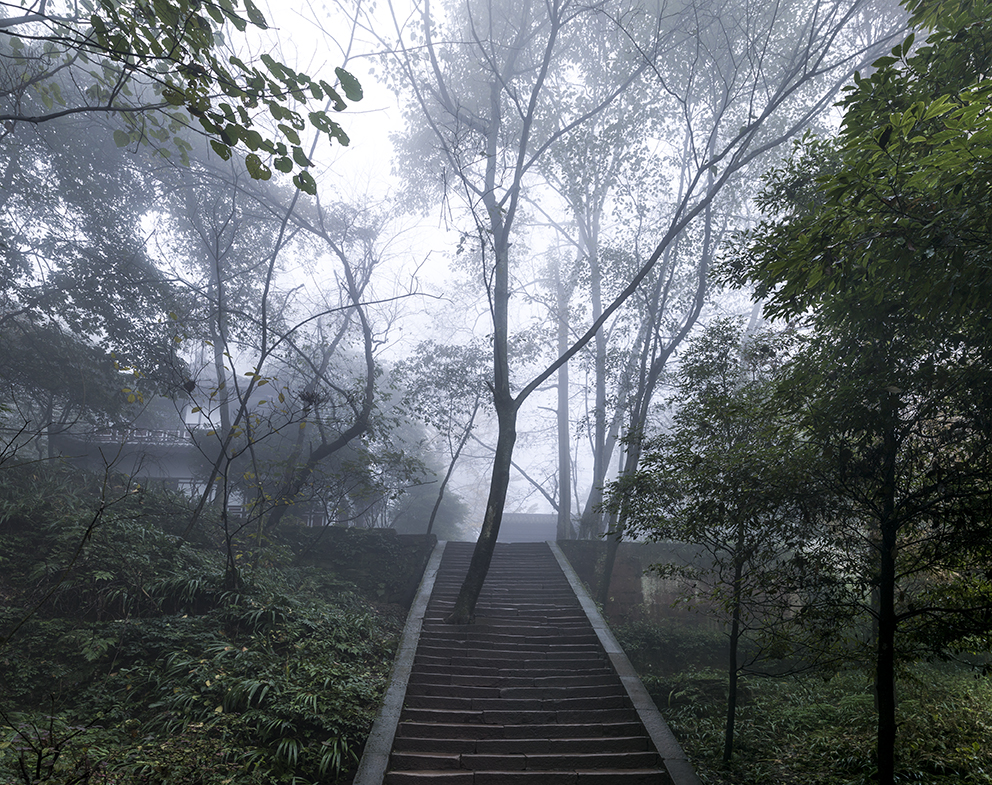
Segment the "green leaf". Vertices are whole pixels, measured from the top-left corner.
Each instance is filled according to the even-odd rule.
[[[259,133],[253,129],[252,129],[242,134],[242,137],[248,147],[252,150],[256,150],[263,147],[263,139]]]
[[[293,177],[293,181],[297,188],[313,196],[316,196],[317,190],[317,184],[313,177],[307,171],[302,171]]]
[[[324,112],[314,112],[309,114],[309,118],[314,127],[332,137],[337,139],[343,146],[347,146],[351,141],[340,125],[331,120]]]
[[[226,161],[230,160],[232,153],[231,147],[217,140],[212,139],[210,142],[211,146],[214,151],[222,160]]]
[[[312,165],[312,163],[301,148],[297,146],[293,148],[293,159],[299,166],[304,167]]]
[[[223,24],[225,20],[224,16],[220,10],[211,4],[208,3],[206,6],[206,11],[217,24]]]
[[[272,174],[271,169],[263,163],[258,155],[254,153],[250,153],[245,159],[246,166],[252,178],[258,180],[266,180],[270,179]]]
[[[291,127],[284,124],[279,124],[278,128],[292,145],[300,145],[301,141],[297,131]]]
[[[363,96],[363,91],[358,79],[341,67],[336,67],[335,73],[347,98],[352,101],[356,102],[362,100]]]
[[[915,33],[911,32],[908,36],[904,41],[901,47],[901,56],[905,58],[908,54],[915,40]]]
[[[288,157],[283,156],[275,159],[274,165],[277,170],[284,173],[288,173],[292,171],[293,167],[293,161]]]
[[[185,102],[185,94],[177,89],[171,87],[167,87],[162,92],[163,99],[172,106],[182,106]]]
[[[332,101],[332,108],[336,111],[343,111],[347,105],[334,88],[330,86],[327,82],[321,81],[320,83],[329,100]]]
[[[118,129],[115,130],[113,135],[114,141],[117,147],[122,148],[128,146],[131,140],[130,135],[122,130]]]
[[[252,24],[261,29],[268,29],[267,21],[262,13],[252,1],[253,0],[245,0],[245,10],[249,20]]]

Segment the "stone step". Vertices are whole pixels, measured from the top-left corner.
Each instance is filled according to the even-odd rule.
[[[412,709],[428,709],[449,710],[453,712],[502,710],[509,711],[562,711],[581,710],[596,711],[613,709],[630,708],[629,698],[615,692],[611,695],[553,699],[531,698],[476,697],[408,695],[406,706]]]
[[[408,685],[407,694],[411,696],[429,697],[481,698],[515,700],[551,700],[558,701],[570,699],[609,697],[624,694],[622,686],[617,682],[594,685],[550,686],[521,686],[515,687],[454,684],[449,679],[442,683],[413,681]]]
[[[637,770],[607,769],[583,771],[472,771],[439,770],[435,771],[389,771],[385,777],[384,785],[471,785],[615,785],[667,785],[672,781],[661,767]]]
[[[452,674],[460,671],[457,669],[473,669],[477,671],[516,671],[521,675],[529,675],[537,672],[556,673],[592,670],[604,667],[607,661],[605,656],[595,657],[532,657],[524,659],[494,657],[486,659],[455,655],[449,656],[417,655],[414,659],[414,665],[431,666],[451,668]]]
[[[625,752],[641,752],[650,750],[649,738],[645,736],[627,736],[584,738],[524,739],[486,739],[454,738],[450,739],[410,737],[397,735],[393,750],[404,752],[433,752],[467,754],[555,754]]]
[[[454,675],[444,668],[436,669],[432,672],[425,671],[412,674],[409,683],[408,689],[413,686],[422,686],[426,687],[461,686],[495,687],[503,689],[518,688],[596,688],[606,686],[620,687],[620,682],[616,674],[604,666],[600,673],[583,673],[579,675],[517,676],[495,675],[488,677]]]
[[[635,720],[613,722],[606,726],[585,722],[532,724],[522,725],[507,724],[497,725],[486,725],[475,723],[455,723],[448,721],[433,722],[437,718],[430,715],[428,723],[405,718],[398,724],[397,737],[418,738],[467,739],[481,740],[486,739],[516,740],[527,739],[573,739],[603,737],[625,737],[638,736],[644,732],[639,722]]]
[[[569,724],[581,722],[603,724],[632,722],[637,720],[637,713],[631,708],[585,709],[545,709],[541,710],[515,709],[477,709],[455,710],[448,709],[404,707],[401,716],[401,721],[467,724],[480,723],[490,725],[525,725],[558,723]]]
[[[454,643],[463,643],[484,641],[498,643],[525,643],[531,645],[564,645],[585,644],[598,647],[599,641],[595,633],[589,631],[589,624],[572,629],[564,628],[534,627],[526,631],[515,625],[500,629],[474,624],[467,627],[456,627],[449,624],[423,625],[421,635],[427,635],[432,643],[442,641]]]
[[[466,754],[431,752],[394,752],[391,758],[392,770],[437,770],[460,769],[491,771],[552,771],[594,769],[643,769],[659,766],[658,754],[653,751],[636,752],[519,754],[502,754],[472,753]]]
[[[518,662],[514,668],[506,668],[503,664],[491,665],[461,665],[455,666],[448,663],[418,663],[417,673],[434,675],[443,674],[468,680],[499,678],[515,678],[525,680],[531,680],[539,678],[566,678],[601,677],[605,675],[616,676],[604,660],[598,663],[586,664],[582,667],[564,668],[561,663],[543,660],[538,663],[532,661],[526,669]]]
[[[496,639],[462,640],[446,640],[433,637],[418,647],[418,652],[428,652],[434,656],[445,653],[476,656],[480,654],[505,653],[518,659],[525,658],[528,653],[538,656],[544,656],[550,654],[587,656],[591,654],[599,656],[604,654],[602,646],[582,641],[563,640],[558,642],[543,640],[534,641],[512,640],[500,641]]]

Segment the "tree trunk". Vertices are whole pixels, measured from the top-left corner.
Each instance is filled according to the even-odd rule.
[[[431,513],[426,531],[428,537],[432,532],[434,523],[440,507],[443,501],[445,491],[456,464],[473,428],[474,421],[481,404],[481,399],[477,395],[469,421],[453,454],[445,475],[439,487],[438,495]]]
[[[722,759],[723,763],[729,763],[733,752],[739,676],[738,653],[740,634],[740,611],[738,590],[735,589],[735,601],[731,626],[729,646],[728,681],[728,695],[724,745]],[[738,577],[740,568],[738,566]]]
[[[499,430],[490,488],[483,525],[467,574],[455,603],[453,611],[445,621],[452,624],[468,624],[474,620],[474,610],[490,565],[498,535],[510,477],[512,453],[516,437],[517,405],[511,398],[501,404],[497,401],[497,411]]]
[[[686,316],[682,328],[665,344],[659,347],[659,337],[656,331],[653,338],[646,334],[641,358],[638,385],[631,408],[627,434],[629,439],[621,475],[629,475],[637,472],[642,448],[642,427],[647,418],[650,405],[659,380],[670,356],[687,336],[696,322],[705,302],[706,284],[711,255],[709,251],[710,245],[711,211],[707,208],[705,221],[706,231],[706,249],[697,272],[697,287],[692,308]],[[608,539],[608,545],[599,590],[599,600],[604,606],[608,600],[612,574],[620,542],[623,538],[627,519],[627,512],[622,506],[613,533]],[[659,285],[655,292],[650,313],[651,320],[656,324],[667,303],[667,285],[662,285],[659,277]]]
[[[493,272],[490,304],[493,329],[493,366],[492,395],[498,422],[498,435],[488,499],[482,527],[469,568],[452,612],[445,621],[454,624],[468,624],[473,620],[475,607],[491,562],[503,513],[509,483],[513,451],[516,438],[516,421],[519,404],[512,396],[510,379],[508,311],[510,295],[509,284],[509,240],[513,211],[504,212],[495,195],[497,138],[500,126],[500,84],[494,80],[490,85],[491,122],[487,139],[486,189],[483,199],[487,211],[488,227],[491,231],[493,254]],[[485,230],[480,222],[478,228],[483,239],[480,245],[485,269]]]
[[[885,403],[884,457],[880,529],[878,630],[875,686],[878,706],[877,749],[879,785],[893,785],[895,778],[896,706],[895,683],[895,640],[897,625],[895,607],[896,559],[898,526],[895,520],[895,462],[898,448],[895,433],[896,394],[888,393]]]
[[[569,377],[566,363],[558,372],[558,400],[557,419],[558,441],[558,516],[555,536],[559,540],[569,540],[574,538],[574,531],[571,520],[571,448],[569,413],[569,397],[568,393]]]

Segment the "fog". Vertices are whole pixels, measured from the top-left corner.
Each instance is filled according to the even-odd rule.
[[[752,313],[746,293],[722,293],[707,274],[735,233],[755,223],[757,178],[800,132],[833,127],[829,109],[841,86],[903,30],[896,8],[863,3],[823,5],[809,18],[806,4],[610,4],[593,7],[474,1],[436,5],[272,6],[242,32],[226,24],[204,75],[177,68],[105,74],[88,88],[82,72],[57,69],[58,53],[37,62],[37,90],[7,89],[3,215],[5,278],[3,314],[4,460],[68,460],[94,471],[120,472],[190,493],[197,509],[225,501],[277,525],[288,509],[309,520],[353,526],[421,528],[447,473],[445,536],[474,537],[489,511],[557,514],[559,537],[596,537],[609,525],[598,508],[604,484],[638,464],[623,438],[665,430],[669,419],[666,380],[688,335],[719,315]],[[16,72],[19,52],[53,27],[10,10],[4,28],[6,76]],[[222,84],[234,54],[269,95],[253,103]],[[184,78],[188,95],[172,98]],[[240,115],[225,100],[242,100]]]

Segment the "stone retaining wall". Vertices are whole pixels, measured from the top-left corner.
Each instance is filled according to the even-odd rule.
[[[652,564],[691,561],[695,556],[695,548],[681,543],[652,543],[622,542],[619,547],[611,583],[610,599],[603,610],[610,624],[615,625],[636,621],[660,621],[669,619],[711,627],[714,623],[708,616],[687,610],[683,607],[672,607],[678,596],[678,586],[675,581],[662,578],[648,569]],[[557,543],[589,590],[592,597],[598,600],[598,588],[607,549],[606,541],[562,541]]]

